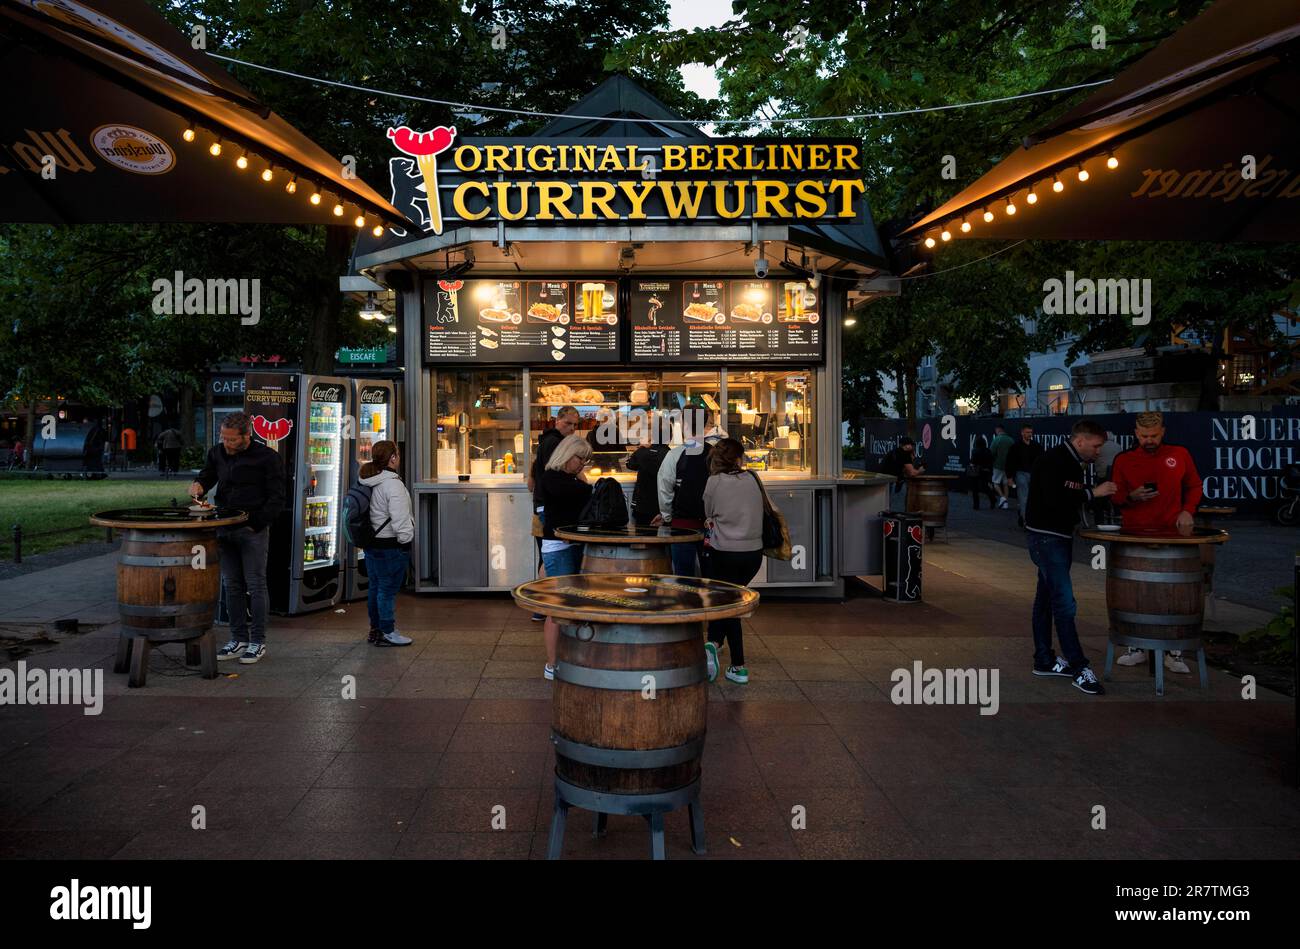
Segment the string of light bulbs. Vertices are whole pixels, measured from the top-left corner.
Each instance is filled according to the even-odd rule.
[[[277,169],[274,162],[264,159],[253,150],[241,145],[234,163],[236,168],[243,173],[251,166],[250,157],[266,165],[258,176],[263,183],[270,184],[275,181]],[[213,159],[221,158],[226,149],[226,142],[219,133],[211,131],[192,121],[182,133],[182,141],[192,144],[197,141],[201,131],[213,139],[206,150]],[[328,195],[333,198],[331,210],[334,217],[343,218],[347,211],[343,197],[323,189],[318,185],[314,185],[307,201],[314,207],[322,206]],[[289,177],[283,188],[288,195],[295,195],[298,190],[299,175],[284,168],[281,172]],[[357,229],[365,228],[368,222],[367,216],[361,205],[351,202],[356,213],[351,221]],[[376,237],[381,237],[386,231],[381,221],[377,220],[370,232]]]
[[[1074,167],[1079,184],[1087,183],[1092,176],[1085,166],[1090,159],[1102,153],[1106,156],[1106,168],[1112,172],[1119,167],[1119,161],[1111,147],[1086,157],[1075,157],[1062,164],[1058,169],[1051,172],[1050,189],[1054,194],[1060,194],[1066,189],[1061,179],[1062,172]],[[1003,201],[1003,213],[1009,217],[1019,213],[1015,198],[1021,186],[1018,182],[1014,187],[997,192],[983,200],[980,215],[985,223],[993,222],[996,216],[992,209],[999,200]],[[948,242],[953,238],[952,228],[955,224],[961,233],[970,234],[974,227],[969,219],[971,212],[966,212],[951,219],[941,226],[938,242],[932,232],[924,238],[923,244],[928,249],[933,249],[939,241]],[[1032,207],[1038,203],[1039,197],[1036,188],[1038,184],[1047,185],[1046,172],[1040,172],[1039,182],[1030,180],[1024,203]]]
[[[674,119],[618,117],[619,122],[658,125],[706,125],[723,126],[765,124],[772,125],[833,122],[888,118],[984,106],[1047,95],[1061,94],[1104,85],[1112,80],[1107,79],[1050,89],[973,101],[899,110],[881,110],[832,116],[790,116],[770,118],[765,117],[745,119]],[[487,112],[535,118],[561,118],[586,121],[608,121],[610,116],[581,115],[499,107],[431,98],[316,77],[215,53],[208,53],[212,58],[308,82],[374,95],[379,95],[427,104],[444,106],[456,111],[475,113]]]

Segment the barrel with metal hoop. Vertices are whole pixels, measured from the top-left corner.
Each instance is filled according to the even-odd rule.
[[[949,482],[957,479],[956,475],[919,475],[907,478],[906,512],[920,513],[928,536],[933,536],[934,528],[945,527],[949,509]]]
[[[561,629],[554,683],[552,740],[556,750],[556,810],[553,818],[549,854],[552,859],[561,856],[566,810],[573,805],[597,812],[598,833],[606,814],[640,814],[650,822],[652,857],[663,858],[663,814],[684,806],[690,808],[692,843],[697,853],[704,851],[702,816],[698,803],[707,715],[707,676],[703,644],[708,620],[751,614],[758,604],[758,593],[743,587],[706,579],[645,574],[618,573],[547,578],[522,585],[513,591],[518,606],[556,618]]]
[[[98,513],[90,519],[94,525],[116,528],[124,533],[117,569],[117,584],[120,630],[114,672],[129,672],[129,686],[145,685],[150,645],[183,641],[188,665],[200,665],[206,678],[216,677],[216,648],[211,629],[220,589],[220,561],[217,542],[217,528],[241,525],[248,517],[243,511],[219,509],[199,513],[182,507],[118,510]]]
[[[671,545],[682,543],[700,543],[705,536],[697,530],[666,526],[648,527],[630,525],[619,528],[606,528],[575,526],[558,528],[554,531],[558,539],[583,543],[583,573],[632,574],[672,574]]]
[[[1202,545],[1222,543],[1229,538],[1225,531],[1195,526],[1188,535],[1176,531],[1090,530],[1082,532],[1083,538],[1111,542],[1106,571],[1106,593],[1110,627],[1105,674],[1109,679],[1114,645],[1132,646],[1154,651],[1157,693],[1163,694],[1163,666],[1161,654],[1170,650],[1195,650],[1199,658],[1202,688],[1209,688],[1202,636],[1205,578],[1200,549]]]

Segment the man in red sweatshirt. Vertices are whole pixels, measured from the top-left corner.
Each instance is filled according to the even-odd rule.
[[[1111,476],[1118,488],[1111,501],[1122,510],[1123,530],[1174,530],[1189,535],[1193,525],[1193,515],[1202,497],[1202,482],[1190,454],[1184,447],[1163,444],[1164,428],[1161,412],[1148,412],[1137,415],[1135,429],[1138,446],[1116,456]],[[1191,673],[1180,651],[1170,651],[1165,654],[1165,668],[1178,673]],[[1129,647],[1128,653],[1117,660],[1122,665],[1131,666],[1146,662],[1145,650]]]

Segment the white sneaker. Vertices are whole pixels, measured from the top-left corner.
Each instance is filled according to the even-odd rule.
[[[719,662],[717,645],[710,641],[705,643],[707,673],[708,681],[712,683],[716,680],[719,670]]]
[[[1166,669],[1172,672],[1183,674],[1190,674],[1190,669],[1182,657],[1171,653],[1166,653],[1164,660],[1164,665]]]
[[[1145,664],[1147,660],[1146,652],[1142,649],[1131,649],[1127,652],[1116,659],[1117,664],[1124,666],[1135,666]]]
[[[1004,510],[1008,509],[1009,505],[1008,501],[1004,498],[1000,498],[998,504],[998,509]]]
[[[383,634],[379,637],[375,644],[379,646],[405,646],[409,645],[414,641],[410,638],[405,636],[395,630],[391,632]]]
[[[555,668],[549,664],[544,664],[544,679],[549,680],[554,680],[555,676]]]

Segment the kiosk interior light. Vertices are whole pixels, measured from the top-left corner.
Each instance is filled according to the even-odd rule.
[[[374,292],[368,292],[365,303],[358,315],[364,320],[371,321],[382,319],[384,315],[379,305]]]

